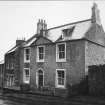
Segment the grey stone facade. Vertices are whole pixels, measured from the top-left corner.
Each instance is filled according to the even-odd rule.
[[[95,3],[92,9],[92,15],[91,19],[81,21],[60,26],[47,29],[47,25],[44,20],[39,20],[38,24],[37,25],[37,33],[28,40],[26,41],[22,41],[22,43],[16,46],[17,48],[12,51],[10,49],[10,52],[5,55],[5,65],[7,65],[8,59],[10,64],[12,57],[13,59],[15,64],[13,72],[15,79],[15,84],[17,87],[23,84],[27,84],[24,81],[24,69],[29,69],[28,75],[29,74],[30,74],[29,79],[30,77],[28,85],[30,86],[30,91],[35,92],[40,92],[40,93],[44,92],[47,94],[48,91],[53,92],[54,95],[61,95],[63,96],[68,94],[69,89],[76,85],[78,86],[88,75],[89,66],[94,65],[105,64],[105,34],[102,27],[101,22],[99,18],[98,9],[96,4]],[[65,52],[66,55],[65,59],[67,60],[58,62],[57,59],[57,45],[62,43],[65,44],[66,49]],[[60,69],[65,71],[65,77],[64,75],[65,83],[65,87],[64,88],[60,88],[56,86],[57,78],[57,70],[61,70]],[[38,52],[37,50],[38,46],[44,46],[45,49],[44,54],[44,61],[40,62],[37,61],[38,56]],[[43,86],[39,89],[38,84],[38,78],[37,74],[39,70],[43,70],[43,77],[41,75],[41,78],[43,78]],[[29,62],[25,62],[25,51],[26,47],[30,49],[30,53]],[[5,67],[5,77],[8,71],[9,72],[11,71],[10,75],[11,73],[12,75],[12,70],[7,70]]]

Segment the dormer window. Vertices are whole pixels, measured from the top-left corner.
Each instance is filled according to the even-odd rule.
[[[45,46],[38,46],[37,49],[37,62],[44,62],[45,54]]]
[[[24,62],[30,62],[30,48],[25,48],[24,51]]]
[[[66,29],[61,30],[63,31],[63,35],[67,37],[67,36],[71,36],[73,31],[75,27],[74,25],[73,27]]]

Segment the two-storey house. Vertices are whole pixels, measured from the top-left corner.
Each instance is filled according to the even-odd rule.
[[[105,64],[105,34],[103,30],[99,14],[99,10],[98,9],[97,4],[94,4],[92,8],[92,15],[90,19],[85,20],[72,23],[59,26],[48,29],[47,30],[47,25],[45,21],[41,20],[37,23],[37,33],[27,41],[25,43],[21,52],[21,56],[23,54],[25,55],[21,57],[21,71],[22,71],[21,75],[23,83],[29,84],[32,91],[34,92],[41,91],[41,92],[46,90],[51,91],[53,91],[55,95],[63,95],[67,94],[67,92],[68,88],[76,84],[80,84],[82,80],[86,79],[85,78],[88,74],[88,67],[91,65]]]
[[[14,77],[16,82],[17,80],[18,82],[18,86],[21,84],[28,84],[30,87],[30,91],[32,92],[49,93],[47,92],[52,93],[55,95],[67,95],[70,88],[81,83],[88,75],[88,67],[91,65],[105,64],[105,33],[104,33],[99,14],[99,10],[96,3],[95,5],[95,2],[92,8],[92,15],[90,19],[80,21],[63,25],[47,29],[47,25],[45,21],[41,20],[38,21],[37,26],[37,33],[22,44],[18,51],[16,46],[8,52],[6,53],[5,58],[5,73],[3,74],[7,75],[6,82],[6,86],[10,86],[14,85]],[[8,68],[13,65],[12,62],[15,62],[15,70],[9,69]],[[15,56],[15,61],[12,61],[12,57],[14,59]]]

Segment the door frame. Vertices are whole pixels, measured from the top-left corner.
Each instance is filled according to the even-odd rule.
[[[43,72],[43,87],[44,85],[44,70],[41,68],[39,68],[38,70],[37,68],[36,75],[36,85],[38,89],[39,85],[39,82],[38,84],[39,80],[38,78],[39,74],[38,76],[39,69],[40,70]]]

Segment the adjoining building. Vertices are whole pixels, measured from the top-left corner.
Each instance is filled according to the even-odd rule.
[[[0,61],[0,89],[4,88],[3,87],[3,83],[4,73],[4,60]]]
[[[99,10],[96,3],[95,5],[95,2],[92,8],[92,15],[90,19],[80,21],[55,27],[48,29],[47,30],[47,25],[45,21],[41,20],[37,23],[37,33],[29,39],[27,41],[23,41],[18,47],[16,45],[13,49],[6,53],[5,58],[5,62],[6,66],[5,71],[6,78],[4,82],[10,85],[5,85],[11,87],[15,84],[18,86],[22,85],[27,84],[30,86],[30,91],[33,92],[38,92],[42,93],[43,92],[47,94],[49,92],[53,93],[55,95],[67,95],[69,90],[72,86],[80,84],[88,75],[88,67],[92,65],[94,65],[105,64],[105,35],[101,22],[99,14]],[[12,65],[12,62],[16,64],[13,64],[15,69],[8,70],[7,67],[9,67],[8,64]]]
[[[15,89],[20,89],[20,51],[22,44],[24,41],[25,40],[16,40],[16,45],[5,54],[5,63],[4,78],[4,88]]]

